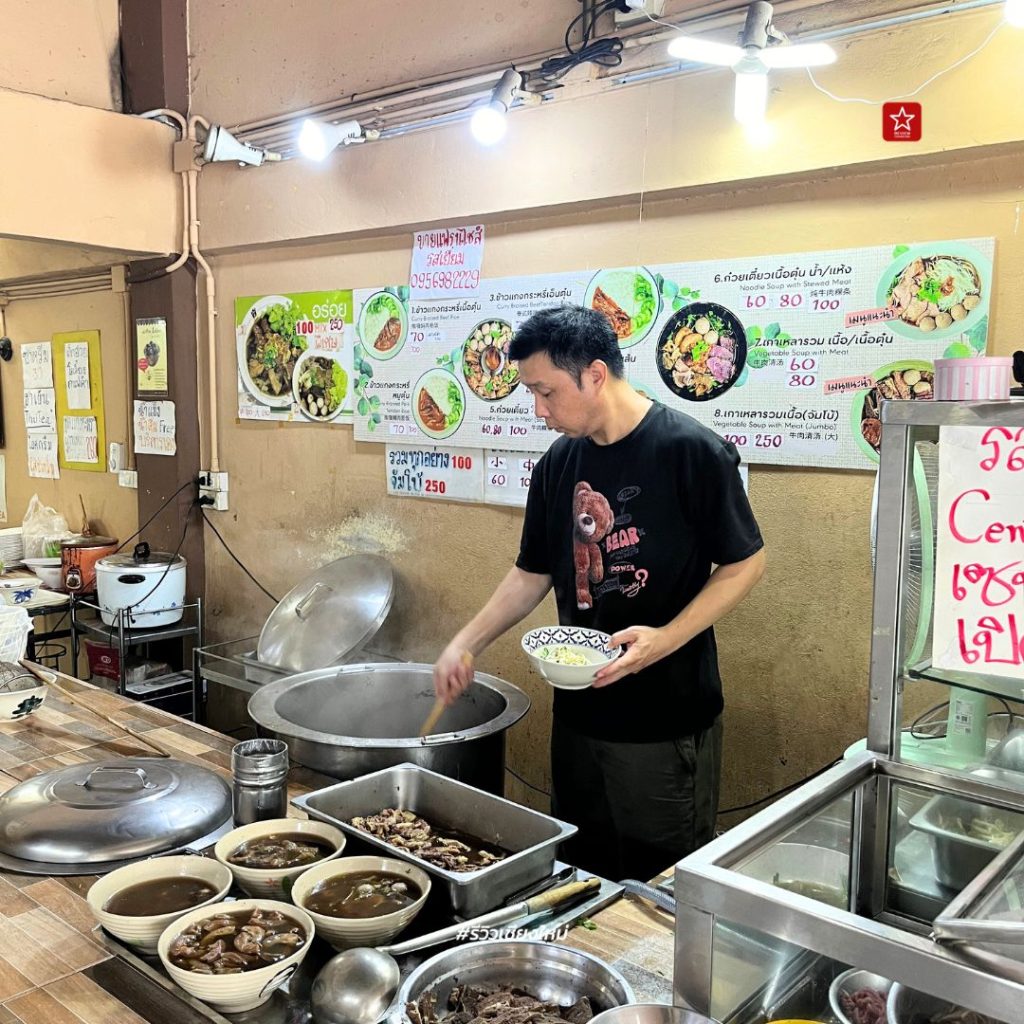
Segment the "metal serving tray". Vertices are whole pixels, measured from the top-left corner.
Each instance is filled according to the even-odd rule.
[[[298,797],[291,803],[317,819],[336,825],[349,837],[369,845],[382,854],[415,863],[442,885],[450,898],[453,914],[466,920],[499,906],[506,897],[552,873],[558,845],[579,831],[574,826],[415,765],[402,764]],[[350,825],[350,818],[378,813],[389,806],[412,811],[439,828],[461,832],[508,851],[510,855],[501,861],[475,871],[458,873],[441,868]]]
[[[941,884],[957,891],[961,890],[992,861],[1002,848],[992,843],[947,829],[941,823],[942,816],[1000,818],[1011,828],[1019,832],[1024,829],[1024,815],[949,795],[941,795],[931,799],[910,820],[910,827],[931,836],[934,845],[936,877]]]

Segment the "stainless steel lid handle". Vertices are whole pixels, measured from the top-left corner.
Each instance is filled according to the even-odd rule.
[[[117,787],[99,785],[96,780],[97,776],[113,774],[135,776],[141,783],[140,790],[157,788],[156,784],[150,781],[144,769],[140,767],[114,766],[98,766],[84,780],[76,784],[91,789],[112,789]]]
[[[306,596],[298,603],[295,609],[296,614],[300,620],[305,620],[309,608],[317,601],[321,601],[325,599],[334,592],[332,587],[318,582],[314,586]]]

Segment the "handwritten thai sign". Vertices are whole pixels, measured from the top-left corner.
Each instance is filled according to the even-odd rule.
[[[172,401],[143,401],[135,400],[134,405],[134,433],[136,453],[172,456],[176,454],[176,427],[175,406]]]
[[[483,499],[483,452],[479,450],[450,450],[434,448],[387,445],[387,490],[390,495],[479,502]]]
[[[59,479],[57,434],[40,432],[27,434],[27,468],[29,477],[48,479]]]
[[[52,344],[48,342],[26,343],[21,345],[21,350],[23,373],[23,387],[27,389],[46,388],[53,388],[52,355]]]
[[[85,342],[72,342],[65,345],[65,375],[67,402],[67,408],[71,410],[85,410],[91,407],[90,371],[89,366],[89,345]]]
[[[27,388],[24,392],[24,413],[26,430],[30,431],[39,430],[51,432],[56,431],[56,406],[54,388]]]
[[[416,232],[414,236],[410,277],[410,294],[413,299],[424,300],[477,295],[480,289],[484,241],[484,227],[480,225],[463,227],[440,228]]]
[[[995,427],[945,427],[941,430],[934,618],[932,659],[934,667],[1024,679],[1024,454],[1024,430]]]
[[[95,463],[99,462],[97,421],[95,416],[65,415],[63,419],[63,445],[66,462],[71,463]]]

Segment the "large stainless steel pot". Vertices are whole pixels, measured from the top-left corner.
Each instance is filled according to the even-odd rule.
[[[431,665],[430,664],[353,664],[296,674],[265,686],[249,701],[248,712],[262,733],[287,741],[292,760],[342,781],[409,762],[493,793],[502,794],[506,730],[522,718],[531,706],[527,695],[510,683],[478,672],[471,687],[438,721],[440,731],[422,738],[417,735],[434,702]]]

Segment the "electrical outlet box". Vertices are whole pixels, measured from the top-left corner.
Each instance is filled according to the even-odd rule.
[[[137,489],[138,486],[137,471],[133,470],[118,470],[118,482],[119,486],[128,488]]]
[[[228,511],[228,492],[211,488],[200,487],[199,491],[200,497],[210,499],[210,503],[206,503],[201,507],[217,511]]]
[[[207,498],[211,501],[203,506],[216,511],[228,511],[228,490],[229,484],[228,473],[223,471],[214,472],[208,471],[201,471],[199,475],[199,493],[201,498]]]
[[[631,9],[625,12],[616,7],[614,11],[614,21],[617,28],[635,24],[641,21],[647,20],[648,16],[660,17],[664,14],[665,0],[625,0],[625,4]]]
[[[117,442],[111,442],[108,446],[108,470],[111,472],[120,472],[124,467],[124,445]]]

